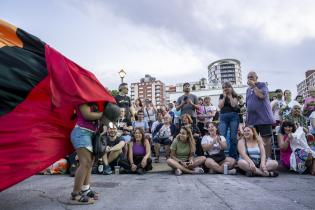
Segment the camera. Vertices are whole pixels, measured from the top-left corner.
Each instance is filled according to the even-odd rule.
[[[184,96],[183,100],[186,101],[187,101],[188,97],[189,96]]]

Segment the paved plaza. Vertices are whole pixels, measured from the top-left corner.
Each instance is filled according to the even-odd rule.
[[[315,177],[307,175],[301,175],[285,172],[281,172],[280,176],[276,178],[246,177],[241,175],[234,176],[230,175],[207,174],[201,175],[184,175],[179,177],[173,176],[169,170],[163,170],[164,165],[160,166],[161,172],[154,172],[143,175],[92,175],[92,185],[95,190],[101,193],[100,200],[93,205],[85,206],[76,206],[67,204],[67,200],[70,196],[73,184],[73,178],[66,175],[40,175],[34,176],[0,193],[1,200],[0,207],[1,210],[40,210],[103,209],[198,209],[238,209],[242,210],[265,209],[271,210],[276,209],[281,209],[286,210],[295,209],[299,210],[306,209],[315,209]]]

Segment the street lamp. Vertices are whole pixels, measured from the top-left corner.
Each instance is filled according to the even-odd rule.
[[[118,72],[121,79],[121,83],[123,83],[123,80],[126,74],[126,72],[122,69]]]

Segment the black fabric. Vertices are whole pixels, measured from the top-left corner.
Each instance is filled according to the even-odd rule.
[[[99,129],[93,136],[92,141],[93,151],[93,155],[94,155],[96,160],[97,160],[103,157],[105,153],[106,149],[107,143],[105,139],[105,136],[100,134],[100,133]]]
[[[117,138],[113,141],[110,140],[108,136],[107,135],[105,139],[107,146],[112,147],[118,144],[122,141],[125,141],[120,137],[115,137]]]
[[[194,137],[195,141],[196,145],[195,143],[196,149],[195,154],[198,156],[202,156],[204,155],[204,151],[203,151],[201,143],[202,139],[201,137]]]
[[[137,167],[138,168],[142,168],[141,165],[142,159],[143,161],[144,156],[133,156],[133,159],[134,163]],[[152,159],[150,158],[147,159],[147,164],[145,168],[143,169],[146,171],[152,170]]]
[[[118,128],[119,130],[123,130],[123,129],[126,125],[128,127],[132,125],[131,120],[126,118],[122,119],[119,119],[117,125],[118,123]]]
[[[254,126],[257,132],[257,133],[261,135],[261,137],[271,137],[272,135],[272,125],[270,124],[266,124],[264,125],[256,125]]]
[[[224,102],[224,106],[221,108],[220,113],[236,112],[238,112],[238,109],[240,108],[236,107],[235,108],[231,106],[230,99],[227,97],[226,97]],[[221,93],[219,99],[223,99],[224,95],[223,97],[223,93],[222,95]]]
[[[226,156],[224,152],[224,150],[220,150],[220,152],[216,154],[209,155],[207,151],[207,157],[211,158],[212,159],[216,162],[219,163],[225,160]]]
[[[17,29],[17,35],[23,43],[23,48],[15,47],[9,47],[7,46],[0,48],[0,102],[0,116],[5,114],[11,111],[28,96],[29,92],[42,80],[49,74],[46,68],[45,53],[44,43],[37,38],[31,35],[20,29]]]
[[[156,143],[158,143],[162,145],[171,145],[172,144],[172,140],[171,142],[170,138],[165,138],[155,137],[154,139],[153,137],[153,142]]]

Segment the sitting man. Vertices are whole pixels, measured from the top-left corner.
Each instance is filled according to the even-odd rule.
[[[159,157],[160,145],[165,145],[166,154],[166,158],[168,158],[170,155],[170,146],[176,133],[176,127],[173,123],[172,125],[172,118],[170,115],[166,114],[164,117],[164,122],[159,124],[156,128],[154,133],[153,134],[153,138],[155,154],[156,157],[155,162],[158,163],[159,161]]]
[[[116,166],[118,165],[124,168],[128,167],[128,163],[127,166],[124,166],[124,161],[123,149],[125,145],[124,141],[121,137],[117,137],[117,129],[115,125],[113,128],[108,128],[106,139],[105,138],[107,147],[106,148],[106,152],[103,157],[104,169],[102,173],[105,175],[109,175],[112,174],[112,169]]]

